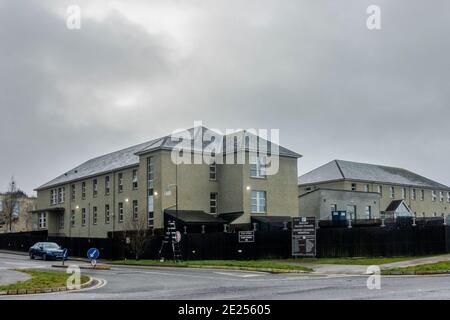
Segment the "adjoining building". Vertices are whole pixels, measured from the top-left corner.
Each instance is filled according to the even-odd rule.
[[[235,227],[251,223],[252,217],[263,216],[271,217],[284,216],[290,217],[298,215],[297,159],[302,156],[279,145],[279,171],[273,175],[266,174],[263,156],[255,155],[247,143],[256,136],[244,131],[223,137],[223,146],[215,155],[216,161],[209,164],[204,162],[197,164],[175,164],[171,157],[172,152],[177,145],[170,135],[92,159],[50,181],[36,189],[38,198],[37,209],[34,213],[39,229],[48,231],[49,235],[70,237],[105,238],[109,232],[133,229],[133,224],[144,220],[150,230],[163,228],[165,214],[174,216],[181,221],[185,215],[186,224],[206,221],[204,225],[225,222]],[[209,129],[202,127],[187,130],[191,144],[211,133]],[[246,162],[229,164],[225,161],[218,161],[231,154],[234,159],[240,154],[244,154]],[[203,152],[209,145],[203,142],[199,147]],[[268,141],[257,137],[264,144]]]
[[[440,217],[450,215],[450,187],[434,181],[407,170],[399,168],[339,160],[334,160],[299,177],[299,207],[301,216],[308,215],[320,203],[320,217],[328,217],[336,204],[340,210],[348,210],[353,218],[363,219],[369,216],[367,207],[373,205],[370,216],[377,217],[379,213],[392,210],[401,200],[416,217]],[[362,197],[360,193],[367,193],[367,196]],[[313,192],[319,188],[324,191]],[[333,192],[328,190],[338,190]]]
[[[36,198],[27,196],[24,192],[20,191],[11,193],[9,192],[0,194],[0,233],[21,232],[32,231],[33,228],[32,213],[36,206]]]

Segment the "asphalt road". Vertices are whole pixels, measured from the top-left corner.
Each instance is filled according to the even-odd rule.
[[[90,270],[81,270],[86,274],[102,280],[98,288],[85,290],[77,292],[66,292],[46,294],[17,296],[0,296],[0,299],[41,299],[45,300],[72,299],[176,299],[260,299],[264,300],[279,299],[395,299],[450,299],[450,276],[382,276],[381,281],[381,289],[368,290],[366,284],[367,276],[326,275],[272,274],[264,273],[203,269],[151,268],[113,267],[110,271]],[[0,270],[19,268],[49,268],[52,262],[37,260],[33,261],[24,256],[0,253]]]

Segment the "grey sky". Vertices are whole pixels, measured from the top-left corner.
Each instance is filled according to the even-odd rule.
[[[11,175],[15,176],[20,187],[27,192],[90,158],[164,135],[179,127],[192,127],[194,120],[202,120],[205,126],[216,128],[279,128],[281,144],[305,156],[299,162],[299,173],[304,173],[334,158],[404,167],[449,186],[450,132],[450,63],[449,59],[450,3],[444,0],[430,2],[403,0],[302,1],[296,0],[274,1],[179,1],[161,0],[93,1],[68,1],[0,0],[0,143],[0,190],[6,189]],[[382,31],[369,31],[366,27],[366,9],[371,3],[381,6]],[[66,9],[73,3],[82,8],[81,30],[66,29]]]

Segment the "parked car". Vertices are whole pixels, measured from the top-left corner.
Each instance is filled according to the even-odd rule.
[[[55,259],[65,259],[64,254],[64,249],[61,248],[57,243],[51,242],[39,242],[35,244],[29,249],[29,255],[30,259],[35,259],[36,257],[40,257],[44,260]]]

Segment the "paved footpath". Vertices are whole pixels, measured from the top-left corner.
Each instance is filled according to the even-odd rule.
[[[381,265],[382,269],[390,268],[405,267],[413,266],[425,264],[429,264],[446,261],[450,261],[450,254],[444,254],[446,255],[442,255],[424,258],[415,259],[411,260],[392,263],[385,264]]]
[[[0,269],[0,285],[4,285],[13,284],[19,281],[25,281],[31,278],[30,277],[30,276],[26,274],[12,270],[10,270]]]

